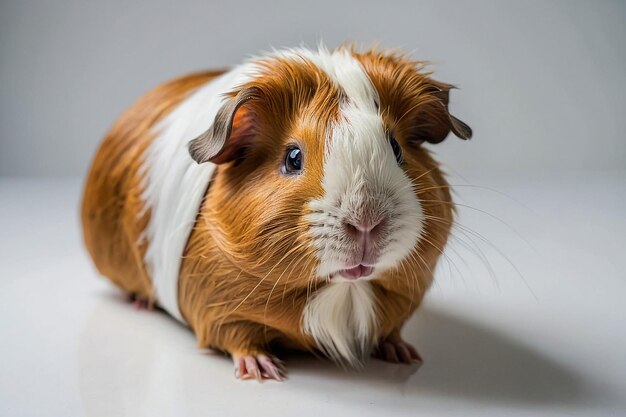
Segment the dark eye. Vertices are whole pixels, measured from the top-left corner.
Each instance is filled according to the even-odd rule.
[[[401,147],[395,138],[391,133],[389,137],[390,144],[394,153],[396,160],[399,165],[403,164],[404,160],[403,160]]]
[[[289,148],[288,147],[284,162],[283,170],[285,174],[297,174],[301,172],[303,167],[303,153],[297,146],[293,146]]]

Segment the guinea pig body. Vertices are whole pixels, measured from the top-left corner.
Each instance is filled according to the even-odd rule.
[[[238,376],[283,379],[282,363],[271,354],[276,346],[320,352],[342,365],[358,367],[375,351],[388,360],[408,362],[419,359],[417,352],[400,338],[401,327],[417,307],[433,278],[433,271],[445,245],[454,217],[449,189],[437,163],[422,146],[423,142],[439,143],[451,132],[468,139],[472,130],[447,112],[449,86],[421,74],[421,65],[397,54],[373,51],[358,53],[348,48],[321,50],[296,49],[281,51],[251,61],[229,71],[199,73],[164,84],[140,99],[113,127],[98,150],[85,186],[82,215],[85,243],[99,271],[124,290],[160,306],[195,331],[200,346],[216,348],[232,354]]]

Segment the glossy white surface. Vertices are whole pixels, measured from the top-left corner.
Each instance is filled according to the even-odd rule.
[[[374,361],[363,373],[346,373],[319,359],[293,356],[286,358],[290,377],[285,383],[236,381],[230,359],[197,349],[191,332],[160,312],[135,311],[124,297],[96,274],[82,246],[77,216],[80,182],[63,180],[0,180],[0,416],[218,416],[239,415],[270,416],[506,415],[626,415],[626,255],[626,173],[605,175],[567,174],[520,179],[504,178],[455,178],[451,182],[489,187],[459,186],[457,201],[480,210],[460,206],[460,223],[473,231],[459,227],[439,269],[437,282],[422,309],[408,324],[403,335],[420,349],[426,363],[419,369]]]

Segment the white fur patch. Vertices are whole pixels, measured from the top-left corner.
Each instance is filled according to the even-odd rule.
[[[350,265],[357,243],[346,234],[343,222],[359,216],[386,219],[387,234],[377,242],[379,255],[371,280],[382,270],[394,267],[411,252],[418,242],[423,226],[421,205],[415,195],[411,180],[398,165],[386,133],[382,117],[379,113],[378,94],[359,62],[346,49],[330,53],[323,49],[316,56],[309,53],[305,56],[324,70],[346,96],[340,107],[340,119],[331,129],[331,136],[327,141],[323,183],[324,196],[310,203],[312,213],[309,217],[319,260],[317,274],[322,279],[342,280],[336,274]],[[323,351],[336,361],[354,364],[364,359],[361,355],[369,353],[376,340],[375,302],[370,283],[362,279],[357,282],[334,282],[314,298],[304,312],[305,331],[313,337]],[[329,309],[328,313],[319,312],[321,308]]]
[[[371,353],[372,348],[377,336],[373,329],[376,329],[376,309],[374,296],[370,283],[363,281],[356,282],[335,282],[328,285],[318,292],[306,305],[303,317],[303,329],[307,334],[311,335],[323,352],[338,363],[356,367],[362,366],[364,361]]]
[[[223,94],[248,80],[253,69],[249,64],[236,68],[200,88],[184,101],[155,127],[156,137],[147,150],[142,168],[146,171],[143,196],[147,208],[151,210],[150,220],[145,233],[148,243],[145,259],[149,273],[153,283],[158,303],[170,314],[182,322],[184,321],[178,305],[178,280],[182,257],[190,234],[195,223],[202,199],[205,193],[215,168],[215,164],[207,163],[199,165],[190,157],[187,146],[189,141],[204,132],[213,121],[224,101]]]
[[[373,216],[384,216],[389,222],[389,235],[387,241],[382,243],[383,251],[377,266],[378,270],[392,268],[414,248],[420,236],[423,225],[421,206],[416,196],[410,179],[398,165],[386,134],[383,120],[376,106],[378,95],[359,62],[346,51],[337,51],[332,56],[337,56],[336,68],[331,71],[331,77],[346,94],[348,99],[340,106],[341,117],[331,130],[324,167],[323,187],[325,192],[322,198],[310,203],[314,212],[309,219],[314,224],[313,233],[324,238],[317,239],[318,254],[321,260],[318,271],[319,277],[326,277],[345,267],[346,261],[345,255],[351,248],[340,223],[361,211]],[[324,65],[329,66],[327,57]]]

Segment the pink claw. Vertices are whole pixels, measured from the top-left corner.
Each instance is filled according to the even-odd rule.
[[[257,354],[259,355],[234,356],[233,358],[235,369],[235,376],[240,379],[244,380],[251,379],[255,379],[260,382],[269,379],[273,379],[277,381],[283,381],[286,377],[286,371],[283,362],[276,358],[263,354]]]
[[[148,309],[149,304],[147,300],[137,299],[136,298],[133,302],[133,307],[138,310],[144,310]]]

